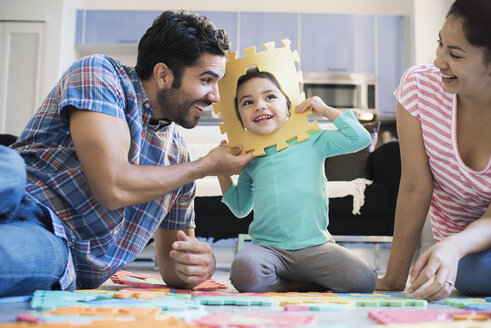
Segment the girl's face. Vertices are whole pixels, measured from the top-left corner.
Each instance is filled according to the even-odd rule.
[[[462,95],[483,94],[484,91],[488,93],[491,86],[491,63],[486,63],[485,60],[484,52],[481,48],[471,45],[467,40],[463,31],[462,22],[460,19],[450,16],[446,20],[441,30],[436,53],[435,66],[441,70],[443,86],[445,91]]]
[[[276,85],[269,78],[252,78],[241,85],[237,91],[237,108],[245,130],[261,135],[266,135],[272,133],[280,128],[287,120],[289,116],[289,111],[286,98]]]

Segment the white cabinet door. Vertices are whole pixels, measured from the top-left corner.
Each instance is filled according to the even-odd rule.
[[[24,128],[28,121],[32,116],[40,102],[39,91],[40,87],[41,51],[44,23],[16,22],[5,22],[0,24],[0,128],[0,133],[6,133],[18,136]]]

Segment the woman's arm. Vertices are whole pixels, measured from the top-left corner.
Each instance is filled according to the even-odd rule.
[[[437,300],[448,296],[454,286],[446,283],[448,281],[455,282],[457,276],[458,264],[461,258],[469,254],[480,252],[491,248],[491,204],[487,209],[484,215],[467,226],[463,231],[448,237],[431,247],[422,254],[415,263],[411,272],[411,285],[407,291],[411,292],[415,291],[432,279],[433,281],[430,285],[418,292],[418,297],[430,300]]]
[[[427,214],[433,190],[432,176],[425,150],[420,122],[408,112],[402,105],[398,104],[397,111],[397,126],[401,152],[401,178],[396,209],[393,242],[385,276],[378,280],[376,290],[404,290],[406,285],[409,270]]]

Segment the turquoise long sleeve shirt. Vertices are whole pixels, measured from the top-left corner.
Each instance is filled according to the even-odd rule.
[[[289,141],[289,147],[278,152],[275,145],[264,150],[267,154],[252,161],[241,171],[237,183],[232,185],[223,196],[222,200],[238,218],[244,218],[254,209],[254,218],[248,229],[254,244],[268,245],[288,250],[293,250],[322,244],[330,240],[331,236],[327,229],[328,223],[328,198],[326,194],[326,178],[324,172],[324,159],[328,157],[357,151],[367,146],[370,141],[370,135],[357,120],[350,110],[333,121],[337,130],[320,130],[309,133],[310,138],[298,144],[295,138]]]

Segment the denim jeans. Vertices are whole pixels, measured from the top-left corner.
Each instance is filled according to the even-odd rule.
[[[468,296],[491,296],[491,249],[489,249],[478,253],[470,254],[462,258],[459,262],[457,276],[455,284],[456,289],[461,293]]]
[[[30,294],[37,289],[57,289],[58,281],[66,269],[68,258],[68,248],[65,241],[55,236],[53,232],[49,213],[26,193],[26,174],[24,160],[13,150],[0,145],[0,297],[6,296]]]

